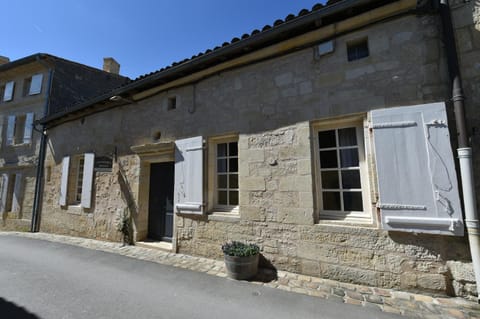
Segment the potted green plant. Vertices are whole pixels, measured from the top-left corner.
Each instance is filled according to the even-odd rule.
[[[259,252],[260,250],[258,245],[239,242],[237,241],[230,241],[221,246],[224,254],[225,263],[227,271],[227,275],[231,278],[241,280],[249,279],[255,276],[258,270]]]

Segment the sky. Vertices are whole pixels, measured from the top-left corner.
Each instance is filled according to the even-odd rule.
[[[267,24],[272,25],[275,20],[284,18],[291,13],[297,15],[302,8],[310,10],[317,3],[324,3],[325,0],[152,0],[0,0],[0,8],[4,11],[0,20],[0,56],[6,56],[12,61],[36,53],[46,53],[98,68],[102,68],[104,57],[112,57],[121,64],[120,73],[133,79],[141,75],[149,73],[207,50],[257,29],[261,30]]]

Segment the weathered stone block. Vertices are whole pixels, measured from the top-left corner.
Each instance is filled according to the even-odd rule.
[[[238,182],[240,183],[239,187],[242,189],[246,191],[265,191],[266,187],[265,178],[263,177],[253,177],[249,176],[251,177],[244,177]]]

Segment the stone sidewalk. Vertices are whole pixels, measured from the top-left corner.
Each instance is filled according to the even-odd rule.
[[[360,306],[377,308],[385,312],[400,314],[410,318],[480,318],[480,304],[460,298],[434,297],[393,290],[349,284],[282,271],[274,271],[266,269],[261,269],[258,276],[249,282],[251,283],[317,297]],[[123,246],[119,243],[107,242],[89,239],[42,233],[4,232],[0,232],[0,236],[19,236],[62,243],[121,255],[129,257],[206,273],[210,275],[226,277],[223,261],[166,252],[161,250],[136,246]]]

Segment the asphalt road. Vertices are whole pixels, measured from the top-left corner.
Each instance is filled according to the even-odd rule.
[[[399,316],[383,313],[375,309],[365,308],[260,286],[245,282],[241,282],[103,252],[61,244],[12,236],[1,236],[0,241],[0,318],[40,318],[44,319],[71,318],[120,318],[139,319],[148,318],[226,318],[230,319],[243,318],[281,319],[286,318],[369,318],[399,318]]]

